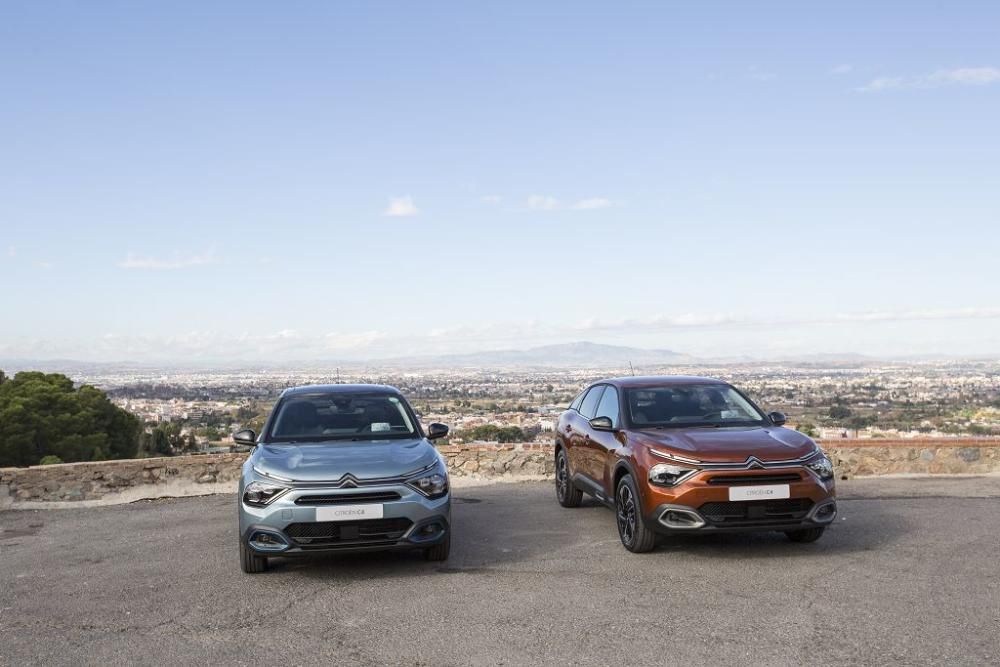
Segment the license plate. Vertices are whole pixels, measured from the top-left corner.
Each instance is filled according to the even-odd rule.
[[[790,498],[790,485],[762,485],[757,486],[729,487],[729,501],[736,501],[768,500],[773,499],[786,499]]]
[[[347,521],[371,519],[379,519],[383,518],[383,505],[379,504],[370,504],[366,505],[339,505],[327,507],[316,507],[315,521]]]

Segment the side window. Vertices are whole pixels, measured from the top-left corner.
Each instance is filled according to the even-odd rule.
[[[582,416],[589,420],[596,414],[596,410],[605,387],[604,385],[599,385],[590,389],[587,393],[580,407],[579,411]]]
[[[583,400],[583,398],[586,392],[584,391],[577,395],[573,400],[568,409],[576,410],[578,411]]]
[[[607,386],[596,412],[595,417],[607,417],[611,419],[613,426],[617,428],[619,424],[619,401],[616,389],[611,386]]]

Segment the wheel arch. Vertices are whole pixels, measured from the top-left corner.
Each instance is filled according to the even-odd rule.
[[[611,497],[615,497],[616,492],[621,478],[627,474],[632,476],[637,489],[641,495],[642,491],[641,486],[641,481],[638,477],[631,463],[624,459],[621,459],[615,463],[612,475],[612,480]]]

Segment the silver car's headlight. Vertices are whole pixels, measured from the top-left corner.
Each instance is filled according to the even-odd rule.
[[[662,463],[654,465],[650,468],[648,476],[649,482],[656,485],[665,486],[672,486],[685,477],[696,471],[697,469],[684,467],[671,464]]]
[[[828,480],[833,478],[834,474],[833,464],[825,454],[821,453],[818,457],[813,459],[805,464],[811,470],[822,480]]]
[[[243,497],[243,502],[248,505],[259,507],[266,506],[288,490],[289,488],[266,482],[253,481],[245,487]]]
[[[442,497],[448,492],[448,480],[446,474],[437,469],[411,479],[406,482],[412,488],[431,499]]]

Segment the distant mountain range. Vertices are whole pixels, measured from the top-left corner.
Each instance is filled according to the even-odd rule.
[[[824,353],[761,357],[740,356],[722,357],[700,357],[665,349],[649,349],[584,342],[573,342],[514,350],[495,350],[470,353],[363,359],[300,359],[287,361],[247,360],[137,362],[133,361],[95,362],[64,359],[35,360],[17,359],[0,359],[0,368],[9,372],[26,369],[68,373],[72,375],[127,371],[146,372],[152,370],[175,371],[240,371],[327,369],[361,369],[382,368],[409,369],[458,368],[613,368],[625,371],[631,363],[637,375],[655,368],[672,365],[696,365],[719,366],[770,363],[805,366],[857,367],[876,362],[914,363],[955,360],[995,360],[995,357],[951,357],[940,355],[882,358],[853,353]]]

